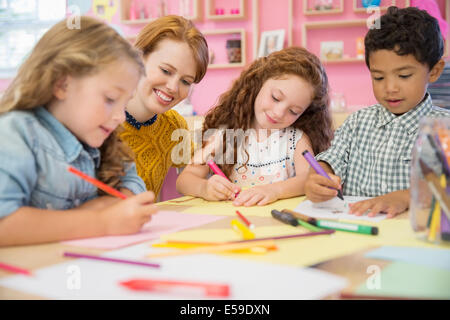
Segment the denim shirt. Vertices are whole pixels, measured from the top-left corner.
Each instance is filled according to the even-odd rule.
[[[71,209],[97,197],[97,188],[66,170],[69,165],[93,177],[100,164],[100,150],[84,145],[50,113],[42,106],[29,111],[11,111],[0,116],[0,218],[9,215],[23,206],[27,206],[45,209],[62,210]],[[145,184],[136,172],[135,163],[130,163],[127,168],[125,176],[121,177],[121,187],[126,188],[136,194],[145,191]]]

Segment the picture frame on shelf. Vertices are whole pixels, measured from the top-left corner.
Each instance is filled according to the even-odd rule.
[[[225,29],[201,30],[203,34],[207,39],[210,52],[214,54],[210,58],[208,69],[220,69],[241,68],[246,65],[246,33],[244,28],[237,28],[235,29]]]
[[[342,41],[324,41],[320,43],[320,55],[322,60],[326,61],[339,60],[343,59],[344,53],[344,42]]]
[[[267,56],[271,53],[283,49],[285,37],[285,31],[286,30],[282,29],[277,30],[265,31],[261,33],[261,37],[258,52],[258,58]]]
[[[344,5],[343,0],[303,0],[303,11],[304,15],[316,15],[337,14],[344,12]]]

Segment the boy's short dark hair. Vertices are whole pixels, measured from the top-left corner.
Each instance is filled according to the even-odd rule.
[[[370,54],[378,50],[392,50],[399,55],[405,55],[412,54],[421,64],[427,64],[431,70],[441,58],[444,51],[444,45],[438,22],[435,18],[430,15],[424,10],[413,7],[409,7],[401,9],[391,5],[386,13],[380,17],[380,29],[370,29],[365,37],[365,58],[366,64],[370,69],[369,58]]]

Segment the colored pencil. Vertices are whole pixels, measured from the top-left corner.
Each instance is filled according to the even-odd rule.
[[[254,226],[242,213],[239,212],[241,211],[236,210],[236,213],[243,221],[251,230],[252,228],[253,230]]]
[[[91,177],[80,171],[70,166],[69,165],[68,170],[68,171],[78,176],[88,182],[92,184],[98,188],[111,195],[122,199],[126,199],[128,197],[127,196],[115,189],[92,177]]]
[[[217,243],[207,242],[182,241],[167,241],[168,244],[175,244],[179,245],[183,244],[202,245],[206,246],[207,245],[211,245],[211,246],[215,245],[234,244],[250,242],[258,241],[277,240],[281,240],[288,239],[305,237],[321,235],[331,234],[335,232],[335,230],[325,230],[318,232],[314,232],[301,234],[297,234],[280,236],[274,236],[270,237],[258,238],[247,240],[243,240],[224,242]]]
[[[11,272],[16,273],[24,274],[25,275],[32,276],[32,272],[28,270],[15,266],[14,266],[0,262],[0,269]]]
[[[82,258],[96,260],[109,262],[122,263],[136,265],[150,267],[155,268],[159,268],[161,264],[143,262],[141,261],[129,260],[113,258],[109,258],[100,256],[84,254],[71,252],[64,252],[63,256],[67,257],[78,258]]]
[[[174,256],[194,254],[213,253],[217,253],[227,251],[231,251],[236,250],[245,249],[258,246],[259,247],[271,248],[276,247],[274,241],[270,240],[259,241],[249,240],[243,240],[246,241],[253,241],[250,243],[230,243],[220,244],[213,246],[209,246],[194,248],[183,250],[179,250],[160,253],[156,253],[147,255],[147,257],[154,258],[158,258]]]
[[[318,232],[314,232],[301,234],[297,234],[280,236],[276,236],[260,238],[257,238],[249,240],[244,240],[229,242],[227,243],[233,243],[250,242],[254,241],[273,240],[279,240],[295,238],[305,237],[321,235],[331,234],[335,232],[335,230],[333,229],[328,229],[330,230],[325,230]]]

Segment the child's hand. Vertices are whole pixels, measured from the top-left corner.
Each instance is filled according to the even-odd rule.
[[[232,205],[239,206],[252,206],[257,205],[261,206],[266,205],[275,201],[279,198],[273,187],[269,184],[270,185],[266,185],[256,186],[252,188],[242,191],[234,201]]]
[[[329,200],[337,196],[337,189],[341,189],[341,178],[328,172],[330,179],[322,176],[316,173],[310,173],[305,183],[305,194],[308,199],[313,202],[321,202]]]
[[[349,213],[354,215],[360,216],[369,210],[368,216],[373,217],[377,214],[381,212],[387,213],[387,218],[392,218],[396,215],[403,212],[408,209],[410,197],[409,196],[409,190],[402,190],[389,193],[375,198],[357,202],[349,205],[350,207]]]
[[[155,197],[153,192],[149,191],[130,197],[124,200],[119,201],[105,208],[98,213],[100,213],[101,221],[106,225],[106,235],[121,235],[138,233],[144,224],[151,220],[151,216],[157,212],[157,207],[153,204]]]
[[[213,175],[207,180],[205,196],[204,197],[205,199],[210,201],[225,200],[235,200],[235,194],[240,192],[241,190],[240,188],[223,177],[218,175]]]

